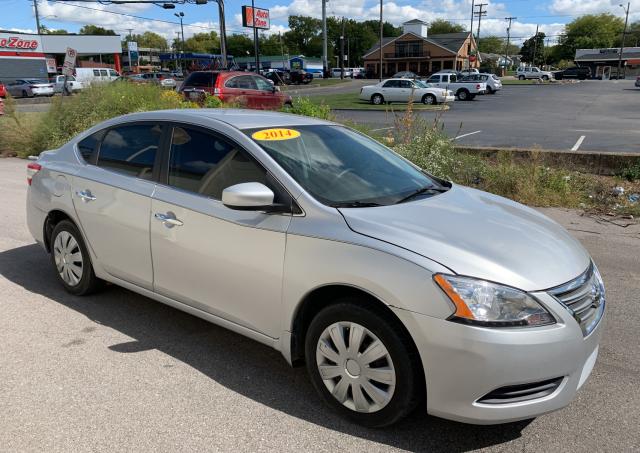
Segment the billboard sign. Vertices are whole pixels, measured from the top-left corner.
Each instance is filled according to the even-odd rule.
[[[128,53],[129,59],[129,66],[130,70],[133,66],[138,66],[138,58],[139,58],[137,42],[129,41],[127,44]]]
[[[245,27],[263,29],[270,29],[270,21],[269,10],[260,8],[254,8],[250,6],[242,6],[242,14],[243,26]]]

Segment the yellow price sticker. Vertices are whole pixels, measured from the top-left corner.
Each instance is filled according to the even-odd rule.
[[[254,132],[251,137],[255,140],[264,141],[269,141],[288,140],[300,137],[300,132],[296,130],[291,129],[279,128],[274,128],[272,129],[266,129]]]

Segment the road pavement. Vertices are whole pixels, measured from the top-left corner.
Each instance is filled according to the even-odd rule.
[[[449,136],[457,137],[456,142],[461,145],[515,148],[541,148],[559,150],[640,152],[640,89],[634,87],[634,80],[606,81],[589,80],[578,83],[558,85],[505,85],[502,91],[495,95],[478,96],[474,101],[466,102],[455,101],[447,112],[420,111],[419,115],[431,121],[438,118]],[[338,117],[369,125],[376,129],[392,129],[392,115],[386,112],[370,111],[340,111]],[[356,97],[359,89],[353,91]]]
[[[0,451],[14,452],[149,451],[159,452],[190,451],[334,451],[514,451],[627,452],[640,450],[640,340],[637,332],[640,324],[640,226],[623,227],[581,216],[574,211],[545,210],[569,229],[593,254],[608,286],[608,313],[598,361],[591,377],[568,408],[531,420],[499,426],[470,426],[426,416],[422,408],[394,427],[377,430],[365,429],[342,420],[324,406],[314,392],[302,368],[291,369],[276,351],[209,323],[113,285],[97,295],[84,298],[68,295],[57,282],[48,256],[32,239],[25,228],[26,160],[0,159],[0,420]]]

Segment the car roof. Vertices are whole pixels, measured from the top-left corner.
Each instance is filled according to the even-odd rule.
[[[143,121],[147,120],[170,121],[179,121],[200,120],[207,119],[223,122],[237,129],[247,129],[261,127],[265,128],[313,125],[332,125],[336,123],[310,117],[279,112],[242,109],[218,108],[216,109],[189,109],[163,110],[134,113],[115,118],[119,122],[124,119],[128,121]]]

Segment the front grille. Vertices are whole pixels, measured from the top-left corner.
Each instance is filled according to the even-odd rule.
[[[487,394],[478,400],[479,403],[488,404],[501,404],[514,403],[532,400],[545,397],[552,394],[562,383],[563,378],[561,377],[533,383],[507,386],[499,388]]]
[[[548,290],[548,293],[554,297],[567,308],[579,324],[585,337],[596,327],[604,312],[605,300],[604,287],[593,264],[589,267],[590,268],[577,278],[561,286]]]

